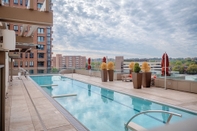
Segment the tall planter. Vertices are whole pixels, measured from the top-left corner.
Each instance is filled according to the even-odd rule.
[[[132,79],[134,88],[137,89],[141,89],[142,81],[142,73],[137,73],[133,72],[132,75]]]
[[[101,78],[102,82],[107,82],[107,70],[105,69],[103,70],[101,70]]]
[[[145,72],[143,73],[142,74],[142,83],[143,87],[150,87],[151,83],[151,72]]]
[[[113,81],[114,74],[114,70],[108,70],[109,81]]]

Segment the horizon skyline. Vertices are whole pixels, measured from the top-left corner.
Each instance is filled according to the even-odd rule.
[[[124,0],[116,1],[110,0],[106,1],[102,0],[97,1],[95,0],[90,1],[84,0],[73,1],[71,0],[54,0],[53,3],[54,18],[53,49],[54,55],[59,53],[69,55],[80,55],[88,57],[97,58],[105,56],[113,57],[121,55],[125,58],[142,58],[161,57],[165,51],[170,57],[176,58],[183,57],[185,58],[197,56],[196,50],[197,50],[197,9],[197,0],[192,1],[176,0],[171,1],[167,0],[156,1],[141,1],[133,0],[135,1]]]
[[[124,59],[156,59],[157,58],[157,59],[162,59],[162,57],[149,57],[149,58],[124,58],[124,56],[123,57]],[[169,59],[187,59],[187,58],[194,59],[195,58],[197,59],[197,56],[196,57],[169,57]],[[95,57],[95,58],[87,57],[85,55],[86,59],[91,58],[91,59],[103,59],[103,57],[107,57],[108,59],[116,59],[111,57],[103,56],[103,57]],[[64,54],[60,54],[60,55],[62,55],[62,56],[82,56],[82,57],[85,57],[83,55],[64,55]],[[56,56],[53,56],[53,57],[56,57]],[[59,54],[58,54],[59,55]],[[116,56],[115,56],[116,57]]]

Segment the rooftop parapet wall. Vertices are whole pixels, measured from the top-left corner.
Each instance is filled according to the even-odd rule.
[[[166,88],[169,89],[177,90],[182,91],[188,92],[197,93],[197,83],[196,81],[182,80],[171,79],[167,79],[166,82]],[[156,78],[155,81],[155,87],[160,87],[164,88],[164,78]]]

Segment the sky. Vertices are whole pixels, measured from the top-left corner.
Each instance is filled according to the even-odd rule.
[[[169,55],[167,56],[174,58],[185,57],[197,57],[197,0],[53,0],[53,36],[53,49],[54,55],[58,54],[69,55],[79,55],[94,58],[101,58],[105,56],[109,58],[115,58],[115,56],[124,56],[124,58],[146,58],[161,57],[165,51]]]

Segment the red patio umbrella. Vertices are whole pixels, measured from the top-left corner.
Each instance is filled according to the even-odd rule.
[[[104,56],[102,62],[106,63],[106,58]]]
[[[167,53],[164,53],[162,57],[161,65],[162,69],[162,76],[164,76],[165,74],[165,68],[166,70],[166,75],[168,76],[170,76],[169,71],[169,59]],[[166,59],[166,60],[165,61],[165,59]],[[165,66],[165,64],[166,64],[166,65]]]
[[[91,68],[91,64],[90,66],[91,60],[92,59],[88,58],[88,70],[92,69]]]

